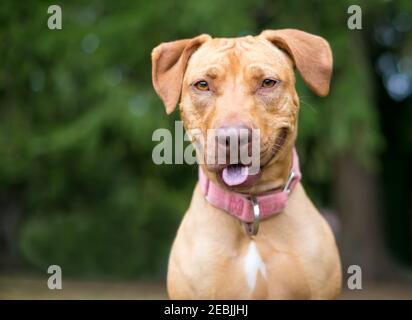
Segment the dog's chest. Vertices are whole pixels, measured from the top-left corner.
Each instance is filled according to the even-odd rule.
[[[268,284],[268,274],[269,272],[266,260],[262,255],[255,241],[251,240],[246,246],[239,246],[229,247],[223,244],[204,247],[201,243],[202,248],[194,246],[191,259],[187,263],[184,268],[190,282],[198,295],[200,293],[199,299],[203,295],[219,299],[230,297],[234,299],[263,299],[267,298]]]
[[[278,250],[271,244],[250,239],[239,241],[241,243],[209,242],[200,239],[193,241],[187,249],[185,259],[180,259],[182,280],[186,282],[191,289],[190,296],[200,299],[249,299],[308,298],[310,290],[307,286],[305,272],[301,267],[301,261],[294,255]]]

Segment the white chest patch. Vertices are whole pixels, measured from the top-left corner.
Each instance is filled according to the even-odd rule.
[[[251,241],[249,245],[247,253],[244,259],[244,270],[246,274],[248,286],[253,291],[256,285],[257,275],[259,271],[266,280],[266,267],[264,263],[261,258],[254,241]]]

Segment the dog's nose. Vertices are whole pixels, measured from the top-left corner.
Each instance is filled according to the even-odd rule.
[[[228,126],[224,126],[220,127],[217,131],[217,139],[219,147],[229,149],[232,143],[236,144],[240,147],[246,146],[252,142],[252,129],[245,125],[232,125]]]

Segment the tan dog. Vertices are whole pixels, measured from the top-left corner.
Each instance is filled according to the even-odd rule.
[[[186,129],[199,128],[203,133],[212,128],[260,128],[261,143],[260,156],[261,173],[250,183],[231,186],[222,182],[222,165],[201,165],[202,170],[211,182],[231,192],[248,195],[257,195],[282,188],[287,182],[292,163],[292,153],[296,139],[299,99],[295,89],[295,66],[311,90],[321,96],[327,95],[332,71],[332,55],[328,43],[322,38],[297,30],[286,29],[282,30],[268,30],[255,37],[250,36],[230,39],[220,38],[213,39],[207,35],[161,44],[152,52],[153,82],[156,91],[165,104],[167,113],[171,113],[180,100],[181,117]],[[169,296],[173,299],[330,299],[339,296],[341,285],[341,272],[339,256],[333,235],[328,225],[307,196],[302,186],[299,182],[290,193],[284,210],[271,218],[261,221],[258,233],[254,236],[248,235],[239,220],[209,203],[205,198],[198,183],[195,189],[190,206],[184,217],[174,242],[170,258],[167,283]]]

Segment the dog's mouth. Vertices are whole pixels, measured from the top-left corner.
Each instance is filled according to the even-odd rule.
[[[217,175],[221,181],[228,187],[250,187],[254,185],[257,181],[261,175],[261,173],[264,168],[280,151],[284,145],[286,141],[288,134],[288,129],[282,128],[279,133],[277,137],[273,146],[270,151],[270,156],[267,161],[256,168],[249,165],[245,165],[240,163],[236,164],[232,164],[224,167],[219,170]]]
[[[289,133],[289,129],[287,128],[281,128],[276,138],[275,142],[270,149],[268,153],[269,155],[268,159],[262,164],[262,167],[266,166],[269,163],[279,154],[286,142]]]
[[[236,164],[232,165],[229,165],[219,172],[219,176],[222,181],[226,186],[231,187],[247,187],[251,186],[256,183],[259,177],[261,172],[260,168],[254,168],[254,170],[251,170],[251,166],[240,164]]]

